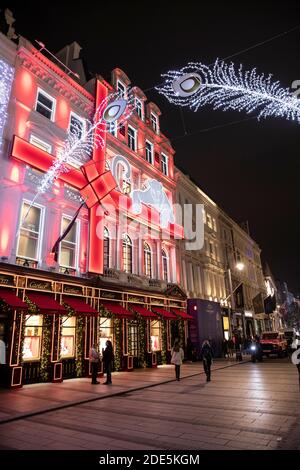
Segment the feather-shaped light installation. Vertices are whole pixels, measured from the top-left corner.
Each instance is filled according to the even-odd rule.
[[[233,63],[228,64],[217,59],[213,66],[191,62],[178,71],[170,71],[162,75],[165,79],[164,83],[156,88],[159,93],[164,95],[172,104],[187,107],[194,111],[205,105],[212,105],[214,109],[245,111],[247,113],[258,111],[258,119],[269,117],[280,117],[300,122],[300,101],[286,88],[282,88],[278,81],[272,81],[272,75],[258,74],[255,68],[251,70],[244,70],[243,66],[236,67]]]

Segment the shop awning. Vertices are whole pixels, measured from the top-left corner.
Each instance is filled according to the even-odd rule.
[[[119,304],[118,303],[102,301],[101,299],[101,303],[104,307],[107,310],[113,314],[120,318],[123,318],[134,319],[134,314],[123,307]]]
[[[194,318],[194,317],[179,309],[172,308],[172,313],[173,313],[179,316],[184,320],[193,320]]]
[[[171,320],[175,320],[177,319],[176,315],[175,315],[169,311],[163,309],[159,307],[153,306],[152,308],[154,312],[159,314],[161,315],[166,319]]]
[[[129,307],[137,313],[141,315],[142,317],[152,319],[157,319],[157,315],[153,312],[139,305],[133,304],[129,304]]]
[[[67,314],[67,310],[61,305],[50,295],[33,292],[26,292],[26,294],[30,301],[34,303],[40,309],[41,313],[50,314]]]
[[[24,302],[18,297],[16,295],[13,291],[8,290],[4,289],[0,289],[0,299],[4,301],[8,306],[15,310],[27,310],[28,308],[27,304]]]
[[[70,306],[75,312],[79,314],[94,315],[99,315],[99,312],[88,304],[83,300],[75,297],[63,297],[63,302]]]

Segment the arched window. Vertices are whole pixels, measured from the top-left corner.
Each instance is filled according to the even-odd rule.
[[[127,234],[124,234],[123,237],[122,247],[123,261],[123,267],[124,271],[128,273],[132,273],[132,242],[130,238]]]
[[[103,264],[104,268],[109,268],[110,266],[110,257],[109,255],[110,247],[109,232],[107,228],[105,227],[104,226],[103,243]]]
[[[149,247],[148,243],[144,242],[144,274],[150,278],[152,277],[152,255],[150,245]]]
[[[167,283],[169,280],[169,261],[167,253],[163,248],[162,253],[162,259],[163,277],[163,281],[164,279]]]

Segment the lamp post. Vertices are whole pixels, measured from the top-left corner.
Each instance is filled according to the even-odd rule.
[[[229,283],[229,288],[230,294],[226,299],[226,300],[230,297],[231,306],[229,310],[228,309],[229,315],[229,330],[230,336],[232,336],[232,332],[231,315],[235,309],[235,305],[234,292],[239,288],[242,283],[239,283],[237,287],[236,287],[233,291],[231,270],[229,266],[228,266],[227,270]],[[236,264],[236,269],[240,271],[243,271],[244,267],[244,265],[241,261]]]

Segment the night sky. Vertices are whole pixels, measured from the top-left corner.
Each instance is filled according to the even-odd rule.
[[[37,39],[45,43],[46,47],[54,53],[75,39],[83,48],[83,54],[90,70],[109,80],[111,70],[116,67],[123,69],[135,85],[146,91],[161,82],[160,74],[170,69],[180,68],[189,61],[200,61],[210,65],[217,57],[224,58],[297,26],[296,30],[253,49],[236,55],[231,60],[248,68],[257,67],[258,72],[272,73],[285,87],[290,87],[294,80],[300,80],[300,22],[299,7],[296,2],[267,2],[252,3],[207,2],[131,1],[62,2],[13,2],[1,0],[1,7],[8,7],[14,11],[17,32],[31,40]],[[287,281],[289,289],[297,293],[300,289],[299,268],[300,256],[298,243],[300,239],[299,208],[299,160],[300,126],[294,122],[271,118],[259,122],[244,113],[215,111],[206,106],[196,113],[174,107],[152,89],[145,92],[149,99],[157,103],[163,114],[161,124],[162,131],[171,139],[176,150],[176,165],[191,176],[205,192],[237,222],[249,221],[250,233],[261,247],[263,258],[268,262],[275,277]],[[184,136],[183,120],[189,136]],[[203,131],[214,126],[218,128]]]

